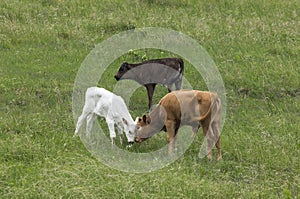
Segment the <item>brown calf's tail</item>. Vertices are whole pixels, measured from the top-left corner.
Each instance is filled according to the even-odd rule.
[[[211,99],[211,103],[209,108],[207,112],[202,116],[201,115],[198,117],[197,118],[198,121],[203,121],[211,112],[216,105],[217,107],[220,106],[220,99],[218,98],[218,94],[216,93],[210,93]],[[212,119],[210,120],[213,121],[213,116],[214,118],[215,113],[212,113],[211,116]],[[200,100],[199,98],[198,100]]]

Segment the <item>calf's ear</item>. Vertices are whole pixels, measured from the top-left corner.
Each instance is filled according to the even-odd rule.
[[[140,123],[142,120],[142,118],[140,117],[136,117],[135,122],[136,123]]]
[[[142,118],[144,123],[146,124],[150,124],[151,120],[150,116],[143,115],[143,117]]]
[[[147,119],[145,114],[144,116],[143,114],[142,118],[144,123],[146,123],[146,119]]]

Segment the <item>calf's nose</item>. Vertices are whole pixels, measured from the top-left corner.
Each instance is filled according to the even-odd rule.
[[[117,81],[120,79],[116,74],[115,76],[114,76]]]

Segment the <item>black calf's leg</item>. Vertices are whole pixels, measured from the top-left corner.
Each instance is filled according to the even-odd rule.
[[[156,84],[146,84],[145,86],[147,90],[148,98],[148,102],[149,100],[148,104],[148,108],[150,109],[152,105],[152,100]]]

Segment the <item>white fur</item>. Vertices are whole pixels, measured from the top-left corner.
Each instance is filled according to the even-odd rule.
[[[121,139],[122,144],[122,139],[123,131],[125,132],[128,142],[133,142],[135,134],[136,128],[136,124],[132,118],[123,99],[119,96],[118,96],[111,92],[103,88],[93,87],[87,88],[85,99],[85,104],[83,108],[82,114],[79,116],[78,121],[76,126],[75,135],[77,135],[81,126],[86,118],[87,125],[86,126],[86,132],[88,136],[91,131],[93,123],[97,116],[104,117],[108,126],[112,142],[114,145],[114,139],[116,135],[114,126],[116,125]]]

